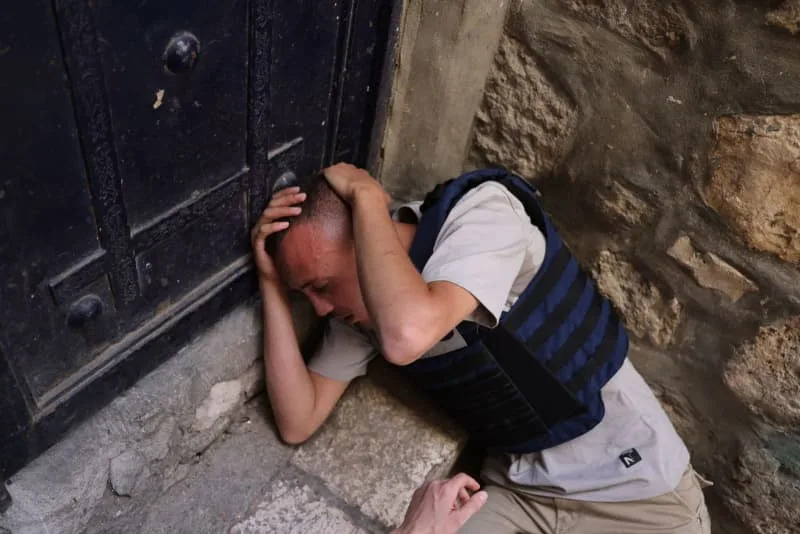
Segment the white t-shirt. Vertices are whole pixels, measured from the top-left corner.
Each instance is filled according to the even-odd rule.
[[[486,460],[482,476],[490,482],[503,485],[520,485],[518,489],[538,495],[596,501],[626,501],[650,498],[673,491],[690,461],[688,451],[652,392],[630,362],[626,360],[622,367],[601,390],[606,412],[602,421],[590,431],[566,443],[539,452],[519,455],[493,454]],[[468,319],[490,327],[495,326],[502,312],[510,308],[541,266],[545,252],[545,240],[540,230],[531,223],[520,201],[497,182],[487,182],[470,191],[453,207],[439,233],[431,256],[421,274],[427,283],[444,280],[459,285],[474,295],[481,305]],[[309,363],[311,369],[332,379],[347,381],[365,373],[368,362],[378,353],[365,334],[333,319],[318,351]],[[449,339],[436,345],[424,357],[433,357],[465,345],[457,331]],[[401,206],[419,216],[419,202]]]

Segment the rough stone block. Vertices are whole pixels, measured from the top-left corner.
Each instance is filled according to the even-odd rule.
[[[646,224],[653,218],[653,208],[637,194],[614,180],[610,180],[605,187],[597,187],[597,206],[601,214],[612,222],[623,222],[634,227]]]
[[[307,534],[312,533],[365,534],[369,531],[359,528],[345,512],[308,485],[297,479],[278,479],[273,482],[264,498],[252,515],[233,526],[230,530],[230,534]]]
[[[243,305],[222,318],[215,324],[155,370],[143,378],[133,387],[118,397],[111,403],[121,415],[124,425],[113,432],[136,434],[147,422],[167,413],[186,415],[189,420],[193,419],[195,409],[206,397],[213,384],[238,378],[260,357],[260,321],[258,311],[251,305]]]
[[[110,463],[110,472],[109,481],[113,490],[117,495],[124,496],[130,496],[135,488],[138,478],[145,471],[146,465],[146,458],[139,452],[133,449],[130,449],[112,459]]]
[[[322,429],[308,442],[300,447],[291,460],[294,465],[322,479],[332,492],[340,496],[349,504],[357,507],[367,516],[390,527],[400,523],[413,491],[427,479],[444,476],[454,463],[465,442],[465,435],[447,420],[437,416],[428,408],[426,413],[410,407],[367,378],[354,383]]]
[[[721,292],[734,302],[738,301],[745,293],[758,290],[757,286],[750,280],[729,264],[711,252],[703,252],[696,250],[688,236],[681,236],[670,248],[667,253],[688,269],[697,283],[702,287],[715,290]]]
[[[218,383],[213,386],[208,395],[195,411],[195,428],[198,430],[206,430],[212,427],[217,420],[228,415],[234,410],[241,405],[244,399],[244,391],[240,380],[233,380]]]
[[[9,489],[15,501],[6,514],[0,517],[0,525],[16,533],[55,532],[70,534],[82,531],[105,497],[112,461],[126,450],[136,450],[144,457],[141,472],[134,479],[133,486],[120,476],[123,471],[120,458],[113,478],[122,493],[137,492],[137,488],[163,487],[168,482],[158,479],[175,472],[179,461],[197,457],[197,453],[207,448],[229,425],[228,409],[240,409],[245,395],[239,394],[236,408],[231,408],[232,395],[220,395],[220,388],[209,394],[212,384],[236,382],[260,356],[260,331],[259,316],[253,306],[245,305],[233,311],[111,403],[64,437],[61,441],[15,475]],[[211,426],[200,431],[192,430],[198,404],[205,398],[207,402],[201,411],[202,427],[212,420]]]
[[[711,156],[713,172],[704,193],[706,203],[721,215],[726,221],[752,248],[772,253],[786,261],[800,263],[800,200],[800,114],[775,116],[727,116],[716,119],[716,144]]]
[[[475,118],[473,151],[470,158],[477,163],[501,163],[528,179],[534,179],[553,168],[560,160],[568,147],[567,142],[575,126],[576,116],[575,107],[565,95],[549,82],[531,53],[524,44],[506,35],[502,39],[492,70],[485,87],[483,103]]]
[[[641,42],[652,48],[667,47],[675,47],[683,43],[694,43],[692,26],[680,3],[665,3],[658,0],[642,0],[634,2],[623,0],[570,0],[563,3],[567,9],[585,18],[599,22],[628,39]]]
[[[793,477],[800,490],[800,434],[789,434],[778,431],[773,433],[766,438],[766,447],[774,457],[778,460],[781,469],[788,478]]]
[[[145,510],[140,525],[126,521],[113,525],[120,532],[137,531],[152,534],[182,532],[225,532],[234,524],[247,516],[247,512],[253,503],[260,502],[265,488],[286,463],[293,450],[279,440],[270,420],[266,416],[266,399],[259,397],[248,405],[242,417],[230,427],[224,437],[216,442],[189,468],[185,466],[175,476],[184,476]]]
[[[780,461],[762,444],[749,442],[745,444],[741,453],[735,464],[735,470],[732,484],[721,489],[728,506],[742,521],[750,526],[754,532],[761,534],[797,534],[800,523],[800,507],[796,506],[800,499],[800,479],[793,477],[785,472]]]
[[[123,451],[125,445],[108,437],[107,430],[114,427],[119,415],[108,407],[103,413],[79,426],[66,438],[12,477],[12,482],[7,487],[13,499],[13,504],[6,513],[0,516],[0,526],[16,534],[39,534],[45,532],[74,533],[82,531],[107,488],[110,460]]]
[[[162,491],[166,491],[173,486],[186,478],[190,470],[190,466],[185,463],[180,463],[169,467],[164,474],[162,482]]]
[[[795,35],[800,29],[800,0],[784,0],[781,5],[767,13],[766,18],[767,23],[773,26],[785,29]]]
[[[739,347],[724,372],[724,382],[754,413],[765,417],[777,424],[800,428],[800,317],[794,317],[780,325],[762,327],[756,337]]]
[[[146,458],[150,461],[161,460],[165,458],[169,452],[172,441],[176,433],[177,423],[175,417],[167,416],[159,419],[158,426],[153,430],[145,430],[145,435],[139,443],[139,448]]]
[[[232,418],[226,415],[217,419],[213,422],[211,427],[199,431],[192,428],[187,428],[181,427],[181,436],[176,445],[177,458],[183,463],[189,463],[198,455],[203,453],[225,430],[230,425]]]
[[[263,361],[259,358],[252,363],[251,365],[238,379],[242,385],[244,395],[246,399],[250,399],[265,390],[265,373]]]
[[[594,266],[593,273],[599,288],[620,310],[630,331],[638,337],[648,339],[657,346],[668,346],[672,341],[681,317],[681,306],[677,299],[664,297],[659,289],[640,274],[632,264],[618,257],[610,251],[600,251]]]

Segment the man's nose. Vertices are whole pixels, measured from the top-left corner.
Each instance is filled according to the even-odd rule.
[[[309,292],[308,297],[312,304],[314,308],[317,315],[321,317],[327,316],[329,314],[334,310],[334,306],[326,299],[313,294]]]

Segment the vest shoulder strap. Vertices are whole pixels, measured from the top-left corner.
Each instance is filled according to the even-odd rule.
[[[522,183],[532,194],[536,194],[536,189],[525,181],[504,168],[499,167],[475,170],[437,185],[425,198],[421,208],[422,216],[418,224],[410,252],[410,257],[420,273],[432,253],[436,238],[449,213],[458,201],[470,190],[488,181],[498,181],[511,180],[517,184]]]

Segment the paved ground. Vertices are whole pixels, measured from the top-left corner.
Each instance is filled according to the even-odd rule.
[[[188,468],[188,474],[148,506],[130,509],[131,499],[109,495],[85,532],[197,533],[208,532],[262,533],[383,532],[384,527],[347,504],[329,490],[315,477],[293,466],[290,461],[296,450],[280,443],[266,408],[266,396],[260,395],[249,402],[243,415]]]
[[[205,532],[305,534],[322,533],[331,534],[382,533],[401,519],[411,493],[425,478],[444,476],[451,468],[463,445],[463,438],[445,421],[436,422],[400,401],[371,379],[364,379],[354,384],[329,421],[313,439],[299,447],[286,446],[278,439],[263,393],[248,402],[242,415],[207,449],[197,456],[196,463],[184,466],[183,479],[146,504],[142,499],[118,496],[108,490],[86,529],[86,533],[198,533]],[[402,451],[394,446],[397,442],[405,444]]]
[[[464,434],[423,400],[398,372],[382,362],[375,362],[368,376],[353,383],[327,421],[312,439],[297,448],[284,445],[277,437],[267,409],[260,344],[260,318],[254,305],[245,305],[230,314],[118,398],[72,430],[66,437],[17,473],[6,483],[14,503],[0,518],[0,533],[29,534],[230,532],[323,533],[384,532],[401,521],[412,492],[427,479],[447,475],[465,445]]]

